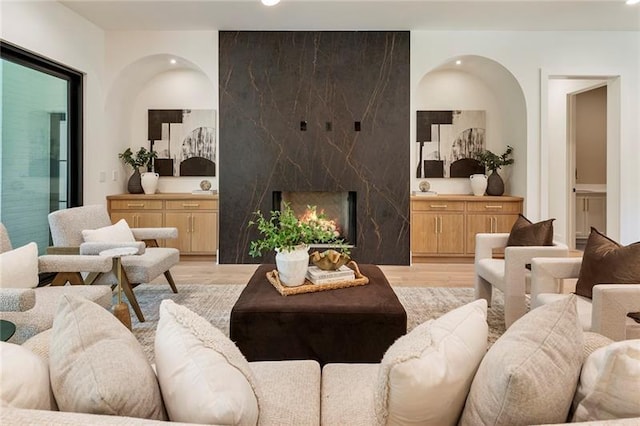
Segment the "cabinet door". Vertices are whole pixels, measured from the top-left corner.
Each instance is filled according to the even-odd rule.
[[[125,219],[130,228],[134,228],[136,221],[136,213],[134,212],[116,211],[112,211],[110,216],[112,223],[116,223],[122,219]]]
[[[575,224],[576,228],[576,238],[587,238],[589,234],[589,227],[587,223],[587,197],[584,195],[576,195],[576,220]]]
[[[136,212],[137,217],[136,222],[136,226],[134,227],[141,228],[146,228],[163,227],[163,216],[161,212],[149,213],[151,212]]]
[[[165,226],[170,227],[176,227],[178,230],[178,239],[169,239],[165,240],[165,246],[176,248],[182,253],[189,253],[191,246],[191,226],[190,228],[191,220],[191,213],[185,212],[167,212],[165,215]]]
[[[411,249],[414,254],[436,254],[438,250],[437,230],[438,224],[438,215],[429,213],[413,213],[411,223]]]
[[[217,213],[209,212],[193,212],[191,215],[191,251],[195,253],[211,254],[216,252],[217,244]]]
[[[601,196],[589,196],[587,199],[587,211],[586,236],[588,237],[592,226],[602,233],[606,233],[606,198]]]
[[[438,219],[440,223],[439,225],[438,244],[438,253],[443,254],[464,254],[464,244],[465,240],[464,235],[464,216],[461,214],[441,214]]]
[[[467,217],[466,248],[466,254],[475,254],[475,239],[477,233],[488,233],[492,232],[492,226],[493,216],[484,214],[469,214]]]

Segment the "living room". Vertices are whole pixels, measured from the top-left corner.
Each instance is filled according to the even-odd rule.
[[[216,172],[206,176],[160,176],[157,194],[190,194],[208,179],[217,202],[216,256],[183,256],[172,270],[180,298],[182,285],[217,284],[224,292],[225,304],[238,295],[237,288],[249,281],[261,260],[248,258],[249,244],[256,234],[246,226],[252,211],[270,211],[275,191],[318,191],[316,157],[333,183],[322,190],[357,192],[359,247],[351,252],[356,262],[379,264],[391,286],[402,286],[400,301],[416,305],[407,310],[412,328],[431,317],[418,315],[422,301],[433,297],[440,288],[461,289],[471,294],[475,276],[473,251],[467,241],[461,254],[442,256],[416,256],[412,245],[412,202],[425,179],[438,197],[473,195],[469,178],[417,177],[418,112],[452,110],[486,111],[486,148],[499,154],[512,146],[514,163],[501,170],[505,185],[504,195],[520,203],[520,212],[534,223],[555,217],[553,239],[576,249],[576,180],[571,170],[575,160],[568,138],[570,98],[585,91],[606,87],[606,197],[604,229],[610,238],[626,246],[640,240],[640,171],[637,166],[640,155],[640,8],[622,1],[525,2],[446,1],[358,2],[284,0],[270,9],[256,1],[66,1],[3,1],[1,5],[1,41],[81,72],[83,78],[83,136],[80,192],[83,205],[108,205],[107,197],[127,196],[127,183],[132,170],[117,156],[126,149],[150,148],[148,111],[186,109],[215,111]],[[349,94],[360,110],[330,106],[300,108],[297,115],[280,114],[273,106],[287,90],[282,64],[292,57],[246,41],[269,34],[280,37],[278,48],[298,46],[285,53],[302,56],[313,42],[298,50],[303,33],[312,39],[323,32],[332,32],[321,40],[335,40],[358,64],[337,61],[328,73],[336,80],[327,92]],[[281,170],[299,167],[296,146],[314,147],[338,134],[361,150],[356,155],[357,173],[340,175],[349,163],[330,154],[314,153],[302,172],[292,177]],[[150,281],[155,288],[136,288],[145,317],[171,292],[163,275]],[[48,206],[28,212],[39,219],[30,226],[45,237],[37,241],[42,255],[49,242]],[[253,86],[239,79],[230,90],[231,70],[242,68],[262,83]],[[367,76],[385,75],[384,85],[358,86],[362,79],[349,73],[365,71]],[[489,311],[494,323],[504,319],[501,297]],[[134,327],[146,340],[153,332],[133,316]],[[492,343],[505,331],[504,324],[489,329]],[[36,240],[30,236],[11,238],[14,247]],[[302,78],[290,87],[321,89]],[[272,153],[281,149],[289,153],[273,161]],[[355,189],[354,175],[367,183]],[[145,352],[153,351],[153,342],[145,340]],[[418,292],[427,287],[437,287],[434,293]],[[270,146],[271,151],[262,151],[256,146]],[[293,33],[291,45],[282,42]],[[243,37],[244,46],[231,43]],[[317,42],[317,53],[327,46]],[[157,325],[157,312],[149,320]],[[273,88],[262,85],[277,80]]]

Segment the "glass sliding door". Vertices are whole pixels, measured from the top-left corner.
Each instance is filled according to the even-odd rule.
[[[0,67],[1,111],[0,168],[0,220],[7,228],[14,247],[35,241],[42,255],[50,243],[47,215],[52,211],[81,204],[81,135],[80,117],[81,105],[81,75],[60,66],[3,43]],[[68,72],[76,73],[77,77],[69,76]]]

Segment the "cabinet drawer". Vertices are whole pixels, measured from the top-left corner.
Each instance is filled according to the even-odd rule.
[[[418,201],[412,201],[412,210],[417,211],[464,211],[464,201],[431,200]]]
[[[468,202],[467,209],[470,212],[482,212],[498,214],[501,213],[518,213],[521,211],[520,202],[494,202],[490,201],[484,202],[473,202]]]
[[[218,210],[218,200],[172,200],[166,202],[167,204],[166,208],[169,210]]]
[[[111,200],[111,210],[158,210],[163,208],[163,200],[136,200],[132,199],[130,200]]]

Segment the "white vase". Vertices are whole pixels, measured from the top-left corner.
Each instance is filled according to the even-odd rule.
[[[470,179],[472,191],[475,196],[483,196],[487,188],[487,176],[484,174],[474,174],[470,176]]]
[[[150,172],[146,172],[141,174],[141,184],[145,194],[154,194],[156,191],[158,185],[159,175],[158,173]]]
[[[309,263],[308,245],[300,245],[289,251],[276,249],[277,253],[275,259],[280,281],[285,286],[292,287],[301,285],[304,283]]]

